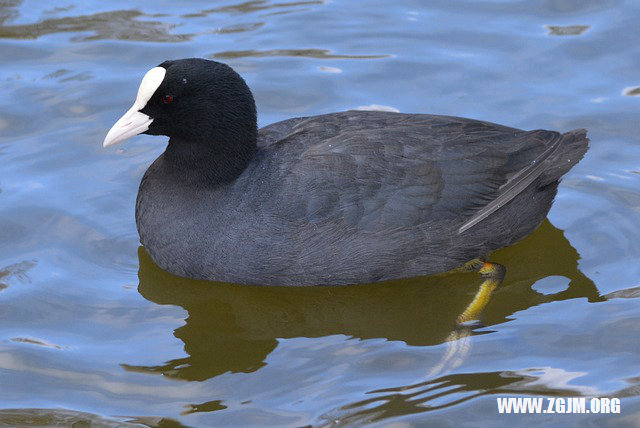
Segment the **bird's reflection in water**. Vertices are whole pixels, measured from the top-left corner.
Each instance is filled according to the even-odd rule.
[[[437,345],[451,339],[457,317],[473,297],[482,279],[475,273],[455,273],[368,285],[337,287],[270,287],[248,286],[190,280],[172,276],[156,266],[144,250],[140,248],[139,292],[147,299],[155,303],[181,306],[189,313],[184,325],[175,330],[175,336],[184,342],[187,356],[154,366],[122,365],[128,370],[162,374],[173,378],[202,381],[226,372],[253,372],[263,366],[265,359],[278,345],[277,339],[301,337],[311,338],[339,334],[363,339],[382,338],[415,346]],[[593,301],[601,299],[593,282],[578,270],[578,253],[569,243],[562,232],[546,221],[532,235],[514,246],[494,253],[490,259],[507,267],[507,275],[484,312],[482,321],[485,327],[505,322],[513,313],[547,302],[582,297]],[[570,281],[568,288],[555,294],[541,294],[530,288],[534,282],[551,275],[567,277]]]

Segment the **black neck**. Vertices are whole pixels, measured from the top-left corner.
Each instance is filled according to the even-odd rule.
[[[225,144],[213,142],[193,142],[171,138],[163,157],[166,167],[176,179],[189,181],[198,186],[208,186],[227,183],[233,181],[244,171],[256,154],[257,148],[255,140],[250,142],[234,142]]]

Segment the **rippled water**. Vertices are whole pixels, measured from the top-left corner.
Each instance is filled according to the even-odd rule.
[[[546,424],[638,426],[640,418],[640,266],[640,34],[638,2],[609,0],[463,1],[324,1],[172,2],[52,0],[47,2],[4,0],[0,6],[0,425],[155,426],[377,424],[381,426]],[[214,58],[229,63],[247,79],[255,94],[262,126],[284,118],[376,105],[408,112],[424,112],[474,117],[527,129],[588,128],[592,143],[587,156],[564,180],[548,221],[528,239],[491,257],[509,268],[506,280],[484,312],[484,326],[451,342],[454,319],[474,295],[480,279],[474,274],[457,274],[359,287],[294,289],[249,287],[187,281],[160,271],[139,246],[132,212],[141,174],[164,147],[163,139],[141,136],[117,149],[102,149],[101,142],[110,125],[131,105],[142,74],[165,59],[192,56]],[[495,396],[614,396],[623,399],[620,415],[497,415]],[[459,360],[445,360],[452,348]]]

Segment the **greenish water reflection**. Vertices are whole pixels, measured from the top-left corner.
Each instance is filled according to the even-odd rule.
[[[361,339],[381,338],[414,346],[425,346],[443,343],[452,331],[456,318],[472,298],[482,279],[474,273],[456,273],[375,284],[343,287],[259,287],[190,280],[174,276],[158,268],[143,249],[139,247],[139,293],[154,303],[181,306],[189,313],[184,325],[174,331],[175,336],[184,342],[184,348],[188,356],[154,366],[123,365],[128,370],[163,374],[175,378],[200,381],[228,372],[253,372],[264,366],[266,357],[278,346],[278,339],[301,337],[312,338],[340,334]],[[491,259],[505,265],[508,270],[504,284],[496,291],[484,314],[483,323],[487,326],[506,322],[513,313],[547,302],[583,297],[595,302],[601,299],[594,283],[578,269],[578,254],[561,232],[546,220],[537,231],[513,247],[495,253]],[[542,294],[532,289],[531,285],[540,279],[554,275],[570,279],[569,288],[553,294]]]

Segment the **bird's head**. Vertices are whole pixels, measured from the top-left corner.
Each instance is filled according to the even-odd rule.
[[[105,138],[103,146],[109,146],[123,141],[138,134],[163,135],[169,136],[171,140],[210,144],[223,143],[227,141],[255,142],[257,134],[256,108],[252,94],[245,82],[231,67],[215,61],[193,58],[167,61],[148,71],[143,78],[133,105],[112,127]]]

